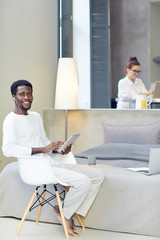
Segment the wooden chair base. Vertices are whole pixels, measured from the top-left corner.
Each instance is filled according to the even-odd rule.
[[[16,233],[16,235],[18,235],[20,231],[28,213],[32,208],[32,207],[34,204],[33,203],[38,193],[38,190],[39,186],[37,186],[36,189],[33,194],[31,198],[23,216],[20,223]],[[58,206],[59,208],[62,221],[62,223],[65,233],[66,238],[68,239],[69,237],[68,232],[64,215],[62,207],[62,205],[59,193],[56,185],[54,185],[56,197],[57,198]],[[37,216],[36,223],[37,224],[38,224],[42,208],[43,205],[47,203],[45,199],[46,187],[46,185],[44,185],[43,191],[39,198],[40,200],[40,202]],[[84,229],[85,227],[82,221],[80,216],[77,213],[76,216],[82,228]],[[65,193],[67,193],[67,189],[65,187],[64,189]],[[53,196],[55,196],[54,193]],[[49,201],[51,201],[50,199]]]
[[[36,187],[36,190],[35,190],[33,195],[32,196],[23,216],[20,223],[16,233],[16,235],[18,235],[26,218],[26,217],[32,206],[36,196],[38,192],[38,187]],[[56,193],[56,196],[58,204],[60,210],[60,214],[62,219],[62,223],[65,233],[66,238],[67,238],[68,240],[69,236],[66,224],[65,218],[63,213],[62,204],[60,198],[59,193],[56,186],[54,185]],[[43,192],[40,203],[38,212],[37,216],[36,223],[38,223],[40,216],[44,200],[45,194],[46,186],[44,186],[43,191]]]

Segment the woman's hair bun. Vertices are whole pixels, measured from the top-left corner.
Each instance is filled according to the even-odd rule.
[[[138,59],[135,57],[130,57],[129,60],[129,62],[138,62]]]
[[[136,65],[140,66],[140,62],[139,64],[137,57],[130,57],[127,64],[126,65],[126,71],[127,73],[127,68],[131,69],[134,65]]]

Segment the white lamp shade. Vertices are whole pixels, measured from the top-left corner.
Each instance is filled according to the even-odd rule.
[[[60,109],[74,109],[78,108],[78,93],[77,68],[75,59],[71,58],[60,58],[58,63],[57,80],[56,86],[55,103],[55,108]]]

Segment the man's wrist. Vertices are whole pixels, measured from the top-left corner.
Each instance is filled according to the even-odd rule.
[[[41,148],[32,148],[32,156],[33,154],[46,153],[45,150],[45,148],[43,147],[39,147]]]

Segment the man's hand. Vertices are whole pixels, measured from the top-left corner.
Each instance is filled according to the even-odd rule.
[[[56,142],[52,142],[46,146],[44,147],[32,148],[32,155],[34,154],[43,153],[47,153],[52,151],[56,151],[57,152],[60,147],[64,144],[64,142],[58,141]]]
[[[56,151],[57,152],[60,147],[64,144],[64,142],[58,141],[57,142],[53,142],[48,145],[44,147],[44,151],[46,151],[43,153],[47,153],[52,151]]]
[[[45,147],[33,148],[32,149],[32,155],[34,154],[43,153],[47,153],[53,151],[57,152],[58,153],[63,155],[69,153],[71,151],[71,147],[73,143],[69,144],[63,151],[58,151],[60,147],[64,144],[64,142],[58,141],[56,142],[52,142],[46,146]]]
[[[63,155],[69,153],[71,150],[71,148],[73,144],[72,142],[71,144],[67,145],[67,147],[63,150],[59,152],[59,151],[57,152]]]

